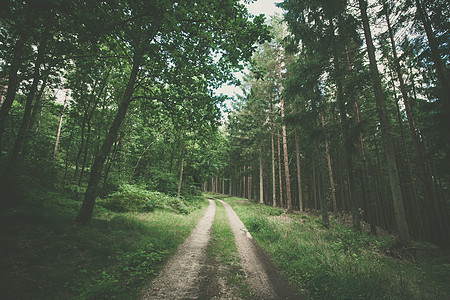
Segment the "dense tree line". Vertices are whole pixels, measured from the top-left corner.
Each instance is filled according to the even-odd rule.
[[[223,154],[216,149],[223,139],[217,128],[220,116],[219,106],[225,98],[213,95],[213,89],[231,79],[232,71],[241,69],[244,62],[250,58],[256,43],[267,39],[268,35],[263,16],[250,16],[244,5],[236,1],[77,1],[6,1],[0,13],[0,59],[1,67],[0,150],[2,170],[2,188],[5,202],[13,201],[15,192],[10,184],[15,176],[27,175],[54,185],[61,185],[74,191],[74,196],[83,202],[76,222],[84,224],[90,221],[96,198],[124,183],[142,184],[151,189],[173,194],[193,193],[206,175],[221,169],[218,157]],[[59,88],[65,95],[58,101],[54,95]]]
[[[259,47],[253,57],[253,64],[245,86],[245,96],[236,103],[236,111],[230,114],[227,130],[229,140],[230,161],[224,169],[205,183],[207,189],[246,197],[266,204],[299,210],[321,210],[324,227],[329,225],[329,213],[350,212],[354,230],[361,233],[361,221],[365,221],[374,235],[379,228],[397,233],[402,243],[409,244],[411,239],[419,239],[433,242],[442,246],[449,246],[448,200],[449,196],[449,90],[449,4],[445,1],[428,1],[422,0],[398,2],[385,0],[373,1],[368,4],[366,0],[350,1],[305,1],[287,0],[278,5],[284,10],[283,20],[274,17],[271,22],[274,39]]]

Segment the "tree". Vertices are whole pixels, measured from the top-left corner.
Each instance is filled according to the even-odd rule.
[[[103,165],[105,160],[116,137],[129,105],[133,99],[133,94],[139,70],[144,67],[141,63],[146,62],[148,50],[155,54],[145,41],[151,42],[162,41],[168,44],[161,44],[165,59],[178,64],[182,57],[203,67],[202,75],[213,80],[223,79],[230,69],[237,66],[240,59],[248,58],[252,50],[252,46],[264,33],[261,18],[256,17],[253,24],[248,21],[244,7],[233,2],[222,4],[216,3],[212,7],[195,3],[189,3],[174,5],[168,2],[155,5],[139,3],[137,7],[131,6],[132,16],[130,20],[134,33],[130,32],[133,57],[131,73],[116,116],[109,130],[100,150],[96,155],[91,171],[90,177],[83,204],[77,217],[77,223],[86,224],[91,218]],[[224,51],[224,55],[218,62],[219,68],[213,74],[203,73],[212,67],[209,51],[217,47]],[[232,26],[225,16],[234,17],[234,25]],[[184,53],[175,51],[171,52],[167,51],[172,49],[183,49]],[[178,28],[178,35],[173,36],[173,28]],[[247,39],[242,38],[241,32],[247,32]],[[184,38],[184,34],[189,34],[190,38],[187,42]],[[160,15],[171,16],[167,19],[160,19]],[[151,63],[157,63],[153,57],[149,57]],[[179,27],[180,22],[187,27]],[[227,40],[223,39],[224,35],[228,35]],[[146,28],[145,24],[150,24],[150,28]],[[196,26],[200,26],[202,30],[198,30]],[[146,40],[142,39],[145,34]],[[196,53],[196,57],[191,55]]]
[[[385,99],[378,70],[375,54],[367,12],[367,2],[364,0],[359,0],[359,4],[364,30],[367,47],[367,53],[369,57],[372,81],[377,107],[377,111],[380,122],[386,158],[389,174],[391,190],[394,205],[395,217],[400,240],[406,244],[410,244],[410,236],[401,192],[400,183],[395,155],[395,150],[392,140],[390,123],[386,109]]]

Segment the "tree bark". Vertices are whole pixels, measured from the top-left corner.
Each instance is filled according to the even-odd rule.
[[[125,117],[128,107],[132,100],[132,96],[140,64],[144,55],[138,52],[134,54],[132,69],[130,75],[122,100],[119,105],[117,114],[112,124],[100,149],[96,155],[92,166],[88,184],[83,203],[75,221],[79,224],[86,224],[90,222],[95,204],[95,200],[98,194],[98,186],[100,179],[103,165],[114,141],[116,140],[121,124]]]
[[[287,205],[287,212],[292,212],[293,210],[290,182],[289,165],[288,149],[287,140],[287,134],[286,125],[284,121],[285,117],[284,98],[281,96],[280,102],[281,106],[281,118],[283,123],[282,126],[283,148],[284,159],[285,169],[286,191]],[[278,44],[278,67],[280,84],[279,91],[280,95],[282,95],[283,89],[282,79],[281,66],[281,54],[280,47]]]
[[[333,62],[335,75],[336,89],[336,96],[339,109],[341,124],[341,129],[344,141],[345,155],[348,175],[350,206],[352,216],[353,230],[357,232],[361,232],[359,205],[356,195],[356,190],[353,165],[353,144],[350,135],[350,130],[347,117],[347,111],[344,97],[342,80],[339,74],[341,66],[340,65],[337,48],[334,45],[333,50]],[[334,28],[332,19],[330,19],[331,38],[335,39]],[[333,41],[336,46],[337,42],[338,41]]]
[[[439,50],[439,45],[437,41],[426,12],[420,0],[415,0],[416,6],[418,12],[426,33],[430,48],[431,52],[431,57],[434,63],[436,69],[436,73],[439,81],[443,89],[441,95],[444,97],[446,102],[449,99],[448,92],[450,89],[450,85],[448,77],[446,75],[445,69],[445,65],[440,55]]]
[[[49,72],[48,69],[42,77],[42,81],[40,89],[36,96],[35,102],[33,107],[33,111],[32,111],[28,128],[29,131],[33,130],[37,115],[42,109],[42,104],[41,106],[42,100],[42,96],[44,92],[47,85]]]
[[[277,152],[278,158],[278,167],[279,185],[280,204],[280,207],[283,208],[283,193],[282,178],[282,174],[281,155],[281,151],[280,134],[278,129],[277,135],[278,153]]]
[[[183,135],[182,145],[181,154],[180,168],[179,175],[179,180],[177,192],[177,196],[179,196],[181,192],[182,181],[183,177],[184,164],[185,146],[185,142],[187,130],[185,128]]]
[[[259,179],[260,183],[259,188],[260,189],[259,194],[259,201],[262,205],[264,202],[264,193],[263,174],[263,168],[262,149],[262,144],[260,145],[259,162]]]
[[[439,223],[438,230],[442,231],[440,234],[441,238],[440,241],[443,246],[448,245],[449,242],[448,225],[444,217],[441,216],[442,212],[440,210],[432,191],[432,177],[427,170],[424,154],[422,150],[423,146],[420,141],[418,135],[405,83],[404,82],[402,70],[398,58],[394,36],[390,21],[389,10],[386,0],[383,0],[384,11],[394,60],[394,65],[397,75],[404,104],[410,132],[417,158],[420,172],[420,178],[423,182],[424,194],[424,199],[426,203],[432,203],[437,222]],[[416,0],[417,7],[424,24],[428,22],[424,14],[419,0]],[[437,57],[437,59],[433,59],[436,65],[436,67],[441,73],[442,63],[439,53],[432,55]],[[432,37],[433,42],[430,42],[430,48],[432,43],[435,47],[438,43],[436,42],[430,26],[427,23],[427,36],[429,32]],[[445,74],[439,76],[443,76],[440,80],[446,81]],[[438,48],[433,51],[437,52]],[[440,63],[436,61],[440,59]]]
[[[367,213],[369,221],[372,234],[376,236],[377,232],[376,225],[377,208],[375,200],[375,196],[372,194],[370,186],[369,175],[367,160],[365,155],[364,148],[363,137],[360,125],[360,120],[358,104],[355,96],[352,92],[351,96],[353,104],[353,108],[354,112],[355,120],[358,130],[359,147],[360,151],[360,156],[362,163],[363,167],[362,174],[362,184],[363,196],[367,203]],[[345,45],[346,59],[348,72],[351,73],[352,69],[347,45]]]
[[[318,193],[320,204],[320,209],[322,220],[323,225],[325,228],[329,228],[329,220],[327,202],[325,194],[323,187],[324,187],[324,178],[322,170],[322,160],[320,154],[318,157],[318,164],[319,176],[318,180],[319,184]]]
[[[42,36],[38,51],[33,74],[33,81],[26,99],[25,109],[20,128],[18,133],[14,144],[10,152],[10,155],[7,164],[5,168],[8,171],[14,168],[24,141],[26,137],[30,121],[32,109],[32,104],[36,94],[40,78],[40,68],[44,60],[44,56],[46,52],[46,47],[49,35],[47,31],[45,31]],[[8,99],[9,89],[8,87],[7,99]],[[6,104],[6,99],[4,104]]]
[[[330,154],[329,151],[329,146],[327,138],[325,134],[325,147],[327,160],[329,177],[331,193],[333,205],[333,212],[337,212],[336,190],[335,187],[333,172]],[[323,113],[321,117],[322,126],[325,130],[325,123]]]
[[[402,243],[408,245],[411,243],[408,225],[406,219],[405,210],[401,191],[400,182],[395,155],[395,151],[392,139],[390,122],[386,108],[385,97],[383,92],[375,55],[375,50],[372,39],[368,16],[367,15],[367,4],[366,0],[359,0],[359,4],[363,23],[364,31],[367,47],[367,52],[369,57],[371,74],[373,87],[374,89],[378,116],[380,120],[381,131],[385,148],[385,152],[389,175],[394,207],[395,217],[399,238]]]
[[[272,127],[271,138],[271,142],[272,166],[272,203],[273,207],[276,207],[276,183],[275,164],[275,156],[274,137],[274,133],[273,124]]]
[[[2,144],[2,139],[6,124],[6,120],[7,118],[16,94],[19,82],[18,77],[18,71],[22,61],[22,53],[25,42],[25,38],[20,38],[14,46],[13,53],[13,59],[10,66],[8,74],[8,84],[6,96],[0,108],[0,157],[2,154],[3,149]]]
[[[65,109],[67,105],[68,101],[68,91],[67,89],[64,102],[63,107],[60,114],[60,118],[59,120],[57,132],[55,144],[54,146],[53,161],[57,160],[56,159],[58,148],[60,136],[62,125],[63,118]]]
[[[300,156],[300,148],[299,141],[298,130],[296,127],[294,131],[295,139],[296,152],[297,172],[298,194],[299,194],[299,208],[301,212],[304,211],[304,207],[302,191],[301,171]]]

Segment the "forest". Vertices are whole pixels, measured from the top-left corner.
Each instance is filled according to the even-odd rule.
[[[319,275],[319,263],[307,272],[304,264],[291,272],[297,256],[280,256],[280,252],[294,252],[302,243],[294,236],[276,248],[283,231],[298,235],[289,225],[272,225],[274,215],[296,220],[324,250],[321,240],[340,244],[327,249],[352,256],[374,248],[393,259],[382,263],[395,265],[400,278],[384,296],[388,298],[440,298],[449,296],[450,249],[450,4],[443,0],[303,0],[279,0],[283,15],[251,15],[245,6],[252,1],[220,0],[174,1],[170,0],[92,1],[70,0],[8,0],[0,11],[0,149],[1,265],[0,279],[6,298],[134,298],[187,237],[207,206],[206,197],[215,197],[230,203],[258,242],[293,285],[312,298],[380,298],[380,293],[361,296],[367,285],[345,293],[331,284],[333,271]],[[215,92],[223,85],[239,86],[243,93],[229,96]],[[224,233],[214,222],[213,231],[219,241]],[[227,251],[210,246],[214,255],[226,255]],[[247,291],[237,298],[251,299],[253,294]],[[410,268],[416,279],[403,278]],[[367,283],[384,275],[376,274],[367,277]],[[236,79],[235,72],[244,72],[242,80]],[[422,259],[431,265],[413,265]],[[420,295],[423,284],[430,286]]]

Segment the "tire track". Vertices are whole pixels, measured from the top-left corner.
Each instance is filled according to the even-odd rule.
[[[216,199],[225,207],[226,213],[232,230],[235,236],[237,249],[241,259],[242,266],[246,275],[248,284],[254,295],[253,299],[303,299],[304,297],[294,292],[289,286],[286,281],[276,270],[273,264],[261,248],[260,248],[230,205],[222,200]]]
[[[143,291],[141,299],[197,299],[200,294],[199,285],[197,284],[202,267],[205,260],[206,250],[210,236],[210,231],[214,220],[216,205],[213,200],[209,200],[210,203],[204,215],[185,242],[180,245],[176,253],[168,262],[156,278],[152,282],[149,288]]]

